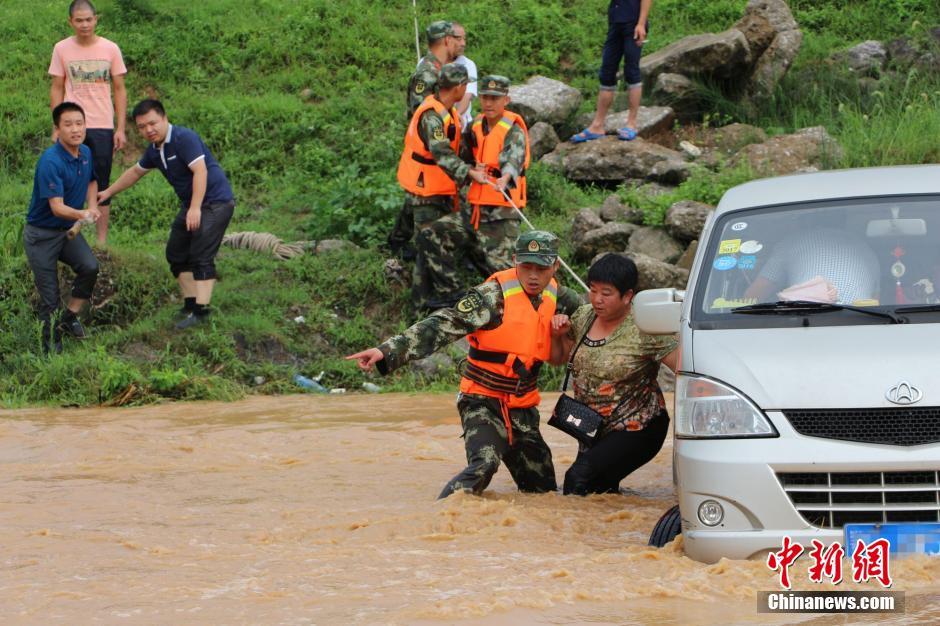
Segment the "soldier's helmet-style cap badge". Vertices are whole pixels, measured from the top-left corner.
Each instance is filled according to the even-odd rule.
[[[515,245],[515,263],[533,263],[545,266],[552,266],[558,257],[558,238],[553,234],[547,231],[531,231],[521,234]]]
[[[507,77],[498,75],[486,75],[481,78],[479,82],[480,88],[478,94],[481,95],[504,96],[509,94],[510,81]]]

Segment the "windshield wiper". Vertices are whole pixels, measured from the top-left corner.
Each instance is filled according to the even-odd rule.
[[[905,323],[902,319],[892,313],[874,310],[868,308],[842,304],[798,300],[793,301],[782,301],[761,303],[733,308],[730,312],[740,314],[782,314],[826,312],[847,310],[882,318],[890,320],[894,324]]]
[[[908,313],[931,312],[940,312],[940,304],[927,304],[925,305],[919,305],[899,307],[895,309],[895,313]]]

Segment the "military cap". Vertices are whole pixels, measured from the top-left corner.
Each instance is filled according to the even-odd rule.
[[[469,82],[468,72],[465,66],[454,63],[449,63],[441,67],[438,85],[441,88],[449,88],[464,84]]]
[[[449,21],[434,21],[426,28],[426,34],[428,43],[436,41],[446,36],[454,36],[453,23]]]
[[[487,75],[478,80],[478,95],[502,96],[509,94],[510,80],[506,77],[498,75]]]
[[[514,250],[516,263],[533,263],[544,266],[552,266],[557,259],[559,240],[557,236],[547,231],[532,230],[521,234],[516,241]]]

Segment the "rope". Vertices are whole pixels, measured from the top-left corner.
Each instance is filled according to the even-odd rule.
[[[312,249],[316,242],[300,242],[284,243],[281,239],[270,233],[264,233],[247,231],[228,234],[223,239],[222,244],[237,249],[247,249],[257,252],[265,252],[270,253],[280,260],[286,260],[304,254],[307,249]]]

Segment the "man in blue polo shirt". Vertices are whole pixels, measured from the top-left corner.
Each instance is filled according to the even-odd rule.
[[[43,351],[61,352],[61,330],[83,339],[86,335],[77,315],[92,295],[98,272],[98,262],[80,232],[70,230],[78,222],[93,223],[101,216],[97,206],[97,186],[90,149],[83,144],[86,134],[84,111],[78,104],[66,101],[53,108],[52,116],[57,135],[57,142],[42,154],[36,166],[33,190],[23,234],[25,251],[41,301],[39,314],[42,324]],[[59,260],[69,266],[76,274],[67,308],[61,316],[57,314],[60,302],[58,275]]]
[[[146,99],[137,104],[132,113],[138,132],[151,143],[137,164],[125,171],[115,183],[99,195],[99,202],[130,187],[153,169],[158,169],[174,189],[181,202],[181,208],[172,225],[166,248],[166,257],[173,275],[177,278],[184,298],[182,317],[176,324],[176,329],[184,329],[203,322],[208,316],[211,297],[217,275],[214,260],[234,210],[235,202],[231,187],[223,170],[197,133],[187,128],[170,124],[160,100]]]

